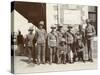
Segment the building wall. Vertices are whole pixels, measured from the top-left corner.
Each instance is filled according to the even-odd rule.
[[[16,33],[17,36],[19,29],[21,32],[24,35],[25,38],[26,34],[28,34],[28,29],[29,29],[29,27],[32,27],[33,26],[34,29],[34,31],[36,27],[35,27],[35,25],[33,25],[32,23],[28,23],[28,20],[23,16],[15,10],[12,11],[12,14],[11,14],[13,19],[12,21],[15,21],[12,23],[12,29],[14,29],[14,31]],[[13,30],[12,31],[13,31]]]
[[[51,28],[50,30],[51,25],[55,25],[60,24],[64,26],[64,28],[63,26],[64,30],[67,30],[67,27],[70,23],[72,25],[74,29],[72,30],[76,30],[76,27],[77,29],[79,24],[83,24],[83,25],[85,29],[85,21],[88,17],[88,6],[73,5],[61,4],[63,5],[59,4],[60,5],[54,4],[47,4],[46,11],[47,9],[46,13],[47,12],[46,16],[47,20],[47,32],[50,32]],[[55,17],[56,15],[56,19]]]

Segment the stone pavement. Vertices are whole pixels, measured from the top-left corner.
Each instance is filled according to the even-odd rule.
[[[31,63],[29,64],[27,63],[28,59],[27,57],[23,56],[16,56],[15,59],[15,73],[26,73],[41,72],[46,72],[50,71],[48,72],[55,71],[62,71],[75,70],[79,70],[92,69],[96,69],[97,67],[97,58],[96,60],[95,58],[93,63],[89,62],[84,63],[82,62],[76,62],[72,64],[67,63],[65,64],[54,64],[54,63],[50,65],[51,64],[45,63],[47,64],[41,64],[39,65]]]

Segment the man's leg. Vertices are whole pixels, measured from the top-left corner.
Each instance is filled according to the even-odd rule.
[[[58,65],[60,62],[60,58],[59,49],[57,49],[57,61]]]
[[[37,44],[37,64],[40,64],[41,60],[41,56],[40,58],[41,52],[41,45],[39,44]]]
[[[90,49],[89,47],[90,51],[90,61],[93,62],[92,55],[92,40],[90,40],[90,47],[89,45]]]
[[[64,62],[62,63],[66,64],[66,51],[64,54],[64,59],[63,60]]]
[[[50,61],[50,64],[52,64],[53,56],[52,52],[53,54],[53,49],[52,48],[48,48],[50,49],[50,57],[49,55],[50,59],[49,57]]]
[[[90,46],[89,48],[90,44],[90,42],[91,41],[87,40],[87,44],[88,56],[88,61],[90,61],[90,48],[89,50]]]
[[[45,64],[45,44],[43,44],[42,48],[41,52],[42,50],[42,63]]]
[[[53,62],[56,63],[56,47],[53,47]]]
[[[29,58],[28,63],[32,62],[31,61],[31,53],[32,55],[31,51],[31,47],[28,47],[28,54],[29,52],[28,57]]]
[[[35,63],[35,46],[33,46],[32,49],[32,53],[33,63]]]

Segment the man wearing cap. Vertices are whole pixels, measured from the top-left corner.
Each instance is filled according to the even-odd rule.
[[[69,48],[71,49],[70,50],[68,54],[68,59],[70,63],[73,63],[73,59],[74,47],[73,45],[74,41],[74,35],[71,31],[72,27],[71,25],[68,25],[68,31],[65,32],[64,37],[66,41],[68,48]],[[68,50],[69,50],[69,49],[68,49]]]
[[[58,50],[60,49],[58,49],[60,45],[61,41],[61,39],[62,39],[64,35],[63,36],[62,28],[63,26],[62,25],[58,25],[58,28],[56,32],[57,32],[57,56],[58,54],[59,55],[59,51]],[[58,61],[57,59],[57,63],[60,63]],[[59,56],[58,56],[58,57],[59,57]]]
[[[56,26],[52,25],[54,26],[51,26],[51,31],[48,35],[48,45],[50,52],[50,57],[49,55],[50,59],[49,57],[50,61],[50,65],[52,62],[55,62],[56,56],[57,43],[57,33],[55,32]]]
[[[29,55],[28,53],[29,63],[31,63],[31,58],[33,57],[34,53],[33,49],[34,51],[33,47],[34,48],[33,42],[34,36],[33,31],[33,27],[30,27],[28,31],[29,31],[29,32],[26,37],[28,50]],[[33,59],[34,61],[34,58]]]
[[[68,52],[68,51],[65,38],[62,38],[60,44],[59,49],[58,47],[58,52],[60,53],[56,53],[60,55],[57,55],[58,61],[58,63],[61,63],[66,64],[66,56]]]
[[[90,20],[88,19],[87,18],[86,23],[87,25],[85,29],[85,35],[87,43],[87,47],[88,55],[88,61],[93,62],[92,55],[92,47],[91,44],[92,46],[92,41],[93,37],[95,34],[96,33],[95,30],[94,26],[90,24]]]
[[[21,35],[21,31],[18,31],[17,39],[17,43],[19,51],[20,51],[20,55],[24,55],[24,38],[22,34]]]
[[[44,24],[44,21],[40,21],[39,24],[39,29],[36,30],[35,37],[37,45],[37,64],[43,63],[44,65],[45,61],[45,47],[47,35],[45,29],[43,28]]]
[[[80,29],[75,33],[76,41],[76,46],[75,44],[76,47],[77,55],[79,62],[80,60],[84,62],[85,62],[84,57],[84,50],[85,46],[84,48],[85,44],[85,35],[83,30],[82,25],[79,25],[78,29]]]

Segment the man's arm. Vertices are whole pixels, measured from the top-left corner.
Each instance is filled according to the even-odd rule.
[[[94,26],[92,26],[93,35],[97,34],[96,33]]]

